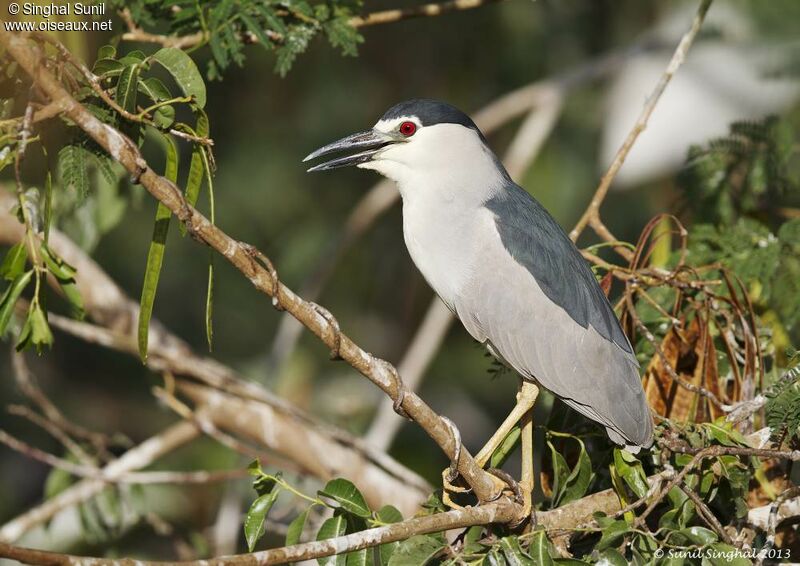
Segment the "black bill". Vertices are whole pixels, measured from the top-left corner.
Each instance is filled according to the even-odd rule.
[[[395,141],[391,136],[372,130],[368,130],[354,134],[322,147],[308,155],[303,161],[305,162],[329,154],[348,150],[365,149],[361,152],[327,161],[310,168],[308,172],[320,171],[360,164],[368,161],[380,150]]]

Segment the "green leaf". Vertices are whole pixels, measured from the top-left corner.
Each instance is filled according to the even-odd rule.
[[[399,546],[389,561],[388,566],[423,566],[440,553],[446,544],[442,539],[431,535],[418,535],[401,542]]]
[[[718,541],[718,537],[716,533],[707,528],[696,526],[686,528],[676,531],[686,538],[691,544],[700,545],[707,545]]]
[[[326,520],[321,527],[317,534],[316,540],[319,541],[337,537],[344,535],[346,531],[347,523],[345,516],[339,514]],[[318,558],[317,561],[320,566],[346,566],[346,555],[336,555],[326,557]]]
[[[21,294],[30,282],[34,272],[33,270],[29,270],[16,278],[9,286],[6,290],[0,302],[0,335],[5,336],[5,334],[16,304]]]
[[[575,436],[551,431],[550,434],[554,436],[569,438],[577,442],[579,446],[579,450],[578,461],[567,477],[563,478],[564,473],[560,469],[559,488],[558,492],[554,489],[554,506],[560,506],[583,497],[594,477],[591,462],[582,440]],[[559,461],[559,466],[563,466],[566,470],[566,462],[562,457]],[[551,444],[551,451],[554,449]]]
[[[403,517],[399,510],[390,505],[385,505],[376,513],[377,519],[383,523],[395,523],[403,521]],[[380,566],[387,566],[392,556],[401,543],[395,542],[383,544],[378,547],[377,558]]]
[[[52,345],[53,341],[53,336],[48,323],[46,314],[38,302],[32,302],[28,312],[28,316],[24,325],[16,346],[17,350],[20,351],[31,345],[35,346],[38,352],[41,352],[42,347]]]
[[[599,563],[610,566],[628,566],[629,562],[618,550],[609,548],[600,553],[598,560]]]
[[[510,432],[506,436],[490,458],[490,468],[500,468],[516,445],[520,437],[521,431],[520,426],[514,426]]]
[[[203,80],[193,60],[183,51],[176,48],[166,47],[161,49],[152,56],[152,59],[158,62],[170,73],[185,95],[194,97],[196,104],[202,109],[206,103],[206,88]]]
[[[528,553],[536,565],[547,566],[554,564],[549,551],[549,547],[547,537],[545,531],[541,530],[536,530],[531,536]]]
[[[98,49],[97,57],[98,59],[109,58],[114,58],[116,55],[116,47],[109,44],[105,44]]]
[[[247,513],[244,524],[244,532],[249,552],[252,552],[258,540],[265,534],[266,530],[265,525],[267,516],[272,507],[275,502],[280,491],[276,490],[259,497],[252,503]]]
[[[361,493],[352,482],[342,478],[338,478],[329,481],[323,489],[318,492],[320,496],[324,496],[333,500],[339,504],[340,508],[347,512],[362,518],[369,518],[371,515],[371,511],[365,499]]]
[[[650,488],[640,462],[631,454],[626,450],[614,448],[614,465],[618,474],[622,477],[625,482],[638,498],[644,497]]]
[[[367,562],[367,549],[362,549],[357,551],[351,552],[346,554],[346,566],[366,566]]]
[[[125,110],[130,113],[136,113],[136,103],[139,79],[139,75],[141,68],[140,64],[135,63],[127,66],[123,69],[118,80],[115,95],[116,102]]]
[[[81,145],[72,144],[63,147],[58,154],[58,170],[62,185],[68,190],[73,190],[81,199],[85,198],[89,190],[89,180],[87,162],[86,157],[88,153]]]
[[[161,80],[155,77],[149,77],[139,82],[138,89],[153,102],[156,103],[172,99],[173,97],[171,93]]]
[[[299,543],[307,522],[308,514],[308,509],[296,517],[289,525],[287,531],[285,542],[285,546],[291,546]]]
[[[264,19],[268,27],[274,31],[282,35],[286,35],[288,31],[286,25],[281,18],[277,16],[271,8],[266,5],[261,3],[258,3],[254,5]]]
[[[57,256],[44,242],[40,247],[41,256],[50,272],[58,279],[73,279],[76,274],[76,269]]]
[[[28,255],[26,246],[24,242],[19,242],[10,248],[0,265],[0,276],[7,280],[12,281],[20,276],[23,272],[26,265]]]
[[[167,129],[171,127],[175,121],[176,115],[175,108],[171,105],[164,105],[157,108],[154,113],[153,118],[154,123],[161,129]]]
[[[251,16],[244,12],[241,12],[238,16],[242,21],[247,29],[257,38],[259,42],[264,48],[269,49],[272,44],[264,30]]]
[[[210,183],[212,173],[208,168],[208,161],[205,148],[200,144],[195,144],[192,155],[185,194],[186,200],[191,206],[195,206],[197,201],[204,176],[206,176]],[[201,137],[208,137],[209,133],[209,123],[208,118],[205,112],[199,109],[196,113],[197,120],[195,130],[187,129],[194,135]],[[182,224],[180,229],[182,235],[186,235],[186,227]]]
[[[616,520],[603,528],[601,538],[596,545],[596,549],[599,551],[617,545],[625,535],[629,532],[630,528],[626,521],[622,520]]]
[[[556,507],[558,502],[562,495],[565,486],[569,468],[564,458],[555,448],[551,441],[547,439],[547,443],[550,449],[553,470],[552,497],[552,506]]]
[[[125,66],[122,62],[112,58],[101,58],[96,61],[92,69],[92,72],[99,77],[106,77],[117,76],[121,74]]]
[[[160,202],[157,209],[151,244],[149,249],[140,303],[140,310],[138,324],[138,345],[140,356],[143,362],[147,359],[149,324],[151,318],[164,255],[171,214],[170,210]],[[166,158],[166,166],[165,177],[174,183],[177,179],[178,157],[177,148],[173,140],[169,137],[161,136],[165,140]]]
[[[500,546],[506,559],[508,566],[533,566],[534,562],[521,548],[518,538],[514,537],[504,537],[500,542]],[[545,556],[538,556],[541,560],[534,563],[538,566],[553,564],[548,552]]]

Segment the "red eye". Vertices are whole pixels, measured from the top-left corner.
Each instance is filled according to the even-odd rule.
[[[417,128],[416,123],[409,121],[405,121],[400,125],[399,130],[402,135],[408,137],[414,134]]]

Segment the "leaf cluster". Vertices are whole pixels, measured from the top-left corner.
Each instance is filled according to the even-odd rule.
[[[360,0],[335,0],[326,2],[312,3],[301,0],[274,1],[254,0],[179,0],[175,2],[160,0],[139,0],[135,2],[116,0],[112,3],[119,10],[127,8],[136,24],[147,26],[167,26],[170,33],[179,36],[189,36],[200,34],[202,38],[198,45],[209,45],[212,57],[208,64],[207,73],[209,79],[218,79],[231,64],[243,65],[245,58],[245,46],[256,43],[266,50],[274,52],[276,58],[275,71],[283,77],[290,70],[297,56],[305,52],[312,40],[320,34],[324,35],[332,47],[339,49],[345,55],[356,56],[358,44],[364,39],[349,22],[361,6]]]
[[[27,146],[39,141],[43,160],[48,166],[43,195],[34,187],[20,194],[19,219],[26,227],[26,240],[13,247],[6,256],[4,276],[9,281],[0,304],[0,322],[5,333],[15,306],[32,281],[35,288],[26,319],[19,332],[18,347],[50,345],[53,338],[48,324],[41,277],[48,272],[57,280],[73,314],[82,316],[83,308],[75,282],[75,270],[56,255],[47,244],[47,236],[54,217],[69,234],[71,228],[79,227],[77,241],[91,248],[102,233],[111,229],[124,215],[126,200],[119,192],[121,172],[114,162],[88,135],[65,118],[54,124],[48,124],[43,135],[29,138]],[[180,153],[177,146],[178,135],[192,141],[191,158],[184,183],[186,202],[196,205],[203,184],[207,186],[211,221],[214,221],[213,177],[213,157],[209,148],[209,121],[203,109],[206,101],[205,83],[193,60],[180,49],[166,47],[147,55],[137,49],[120,54],[112,44],[100,47],[89,77],[77,65],[65,66],[64,81],[74,97],[105,124],[123,132],[138,146],[153,145],[165,154],[164,176],[178,184]],[[143,358],[147,355],[148,332],[164,255],[171,213],[159,204],[144,276],[138,332],[140,352]],[[14,162],[19,157],[22,116],[1,121],[0,135],[0,169]],[[214,271],[209,259],[206,328],[207,340],[211,343],[211,308]],[[6,97],[0,105],[7,116],[13,116],[17,100]],[[22,81],[14,75],[5,82]],[[15,86],[7,91],[12,94],[20,88]]]

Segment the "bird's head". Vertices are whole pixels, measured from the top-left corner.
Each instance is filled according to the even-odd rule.
[[[402,184],[419,176],[443,174],[451,175],[467,171],[484,161],[494,167],[500,166],[477,126],[467,115],[447,103],[426,99],[413,99],[398,104],[389,109],[371,129],[348,136],[318,149],[307,156],[304,161],[339,152],[348,152],[348,155],[329,160],[310,168],[308,172],[325,170],[354,165],[360,168],[374,170]]]

